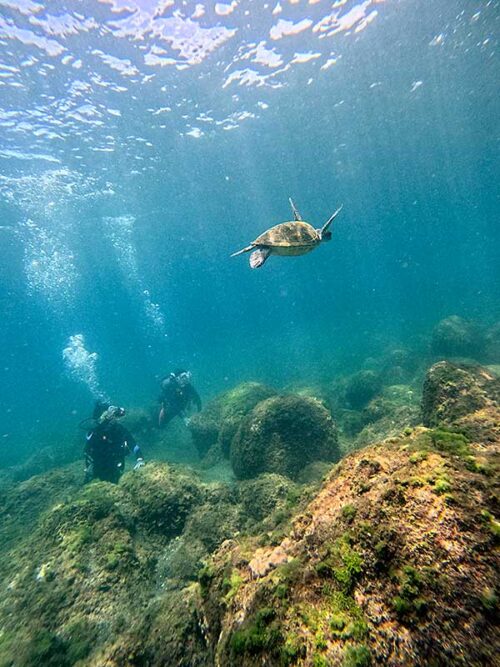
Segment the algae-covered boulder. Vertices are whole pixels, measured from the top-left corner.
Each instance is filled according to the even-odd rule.
[[[413,376],[417,370],[419,365],[419,360],[417,354],[413,351],[409,349],[400,347],[387,350],[382,359],[380,367],[381,373],[383,378],[384,384],[393,384],[405,382]]]
[[[487,330],[485,337],[485,346],[486,350],[485,355],[489,362],[495,364],[500,364],[500,323],[499,321]]]
[[[484,336],[482,330],[477,324],[456,315],[453,315],[442,320],[437,324],[432,333],[431,349],[434,354],[455,357],[470,357],[474,358],[482,353],[484,349]]]
[[[336,427],[330,414],[322,404],[315,399],[293,395],[273,397],[259,403],[243,421],[231,445],[231,464],[237,478],[244,479],[255,477],[264,472],[271,472],[287,476],[293,479],[297,477],[302,468],[312,461],[336,461],[339,457]]]
[[[210,407],[201,412],[194,414],[190,419],[189,424],[189,428],[193,442],[201,458],[204,457],[208,452],[217,442],[219,434],[220,425],[219,420],[214,417]]]
[[[21,481],[26,480],[32,477],[69,463],[81,457],[81,449],[67,444],[63,446],[52,446],[44,447],[32,454],[27,460],[20,464],[9,468],[9,473],[14,481]]]
[[[202,412],[192,417],[189,426],[195,446],[202,457],[217,443],[223,456],[228,459],[232,440],[243,418],[260,402],[276,394],[275,390],[263,384],[255,382],[246,382],[222,394],[209,403]]]
[[[297,487],[290,479],[281,475],[270,473],[258,475],[258,478],[242,481],[239,485],[239,493],[243,514],[255,521],[261,521],[276,511],[285,511],[294,500],[298,494]]]
[[[139,615],[137,621],[132,628],[128,628],[115,642],[102,653],[98,661],[91,665],[115,667],[147,666],[154,667],[214,667],[214,658],[207,646],[204,630],[203,621],[198,612],[198,597],[195,590],[191,587],[180,590],[168,590],[167,594],[153,600],[147,612]]]
[[[381,380],[379,374],[372,370],[362,370],[349,377],[345,386],[345,399],[350,408],[357,410],[362,408],[381,390]]]
[[[159,584],[164,588],[178,588],[192,581],[196,581],[198,573],[202,566],[205,559],[209,556],[209,552],[201,540],[182,534],[170,542],[162,553],[159,555],[156,574]]]
[[[124,475],[120,483],[120,488],[130,497],[131,513],[134,519],[141,528],[170,537],[177,535],[181,532],[188,516],[195,506],[201,503],[202,499],[201,485],[197,477],[176,471],[166,464],[158,463],[149,463],[138,471],[132,471]]]
[[[309,505],[297,515],[279,543],[250,543],[246,540],[226,542],[214,556],[200,578],[205,635],[219,666],[297,665],[331,667],[382,665],[389,667],[413,667],[417,665],[467,665],[473,667],[496,664],[500,646],[496,625],[498,610],[497,549],[499,525],[493,514],[495,506],[495,478],[470,465],[469,457],[457,456],[449,441],[439,444],[437,434],[420,429],[415,434],[357,452],[340,462]],[[456,441],[465,448],[463,436]]]
[[[465,418],[470,415],[475,415],[478,420],[486,419],[488,413],[497,408],[500,395],[500,379],[487,369],[479,366],[456,365],[446,361],[442,361],[433,365],[429,370],[426,376],[423,389],[422,408],[423,423],[427,426],[434,426],[442,424],[450,426],[468,422],[471,427],[472,421]]]
[[[186,526],[185,535],[191,538],[198,539],[205,547],[207,552],[211,552],[216,548],[225,540],[230,538],[237,532],[241,521],[239,508],[235,505],[221,501],[215,504],[213,503],[206,503],[195,509],[191,515]]]
[[[231,443],[244,417],[259,403],[276,394],[275,390],[262,384],[253,382],[250,382],[239,385],[234,389],[224,394],[221,413],[221,425],[219,438],[223,454],[229,458]]]

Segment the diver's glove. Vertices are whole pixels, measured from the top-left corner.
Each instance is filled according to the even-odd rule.
[[[133,470],[135,471],[138,470],[145,465],[145,462],[143,458],[138,458],[135,465],[134,466]]]

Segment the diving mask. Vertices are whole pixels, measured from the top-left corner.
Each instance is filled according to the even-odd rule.
[[[113,406],[109,406],[103,413],[99,419],[99,422],[102,423],[123,417],[125,414],[125,409],[121,407]]]

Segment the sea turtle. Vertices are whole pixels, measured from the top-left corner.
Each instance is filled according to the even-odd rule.
[[[271,254],[286,256],[295,256],[308,253],[324,241],[330,241],[333,232],[327,230],[342,208],[341,205],[320,229],[316,229],[302,219],[292,200],[289,199],[295,220],[279,224],[267,230],[248,246],[232,254],[231,257],[252,251],[249,262],[252,269],[262,266]]]

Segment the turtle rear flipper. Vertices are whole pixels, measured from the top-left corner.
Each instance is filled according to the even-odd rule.
[[[231,254],[230,257],[234,257],[244,253],[249,252],[254,249],[255,246],[252,243],[251,245],[247,246],[244,248]]]
[[[271,248],[262,247],[255,249],[250,256],[249,262],[252,269],[258,268],[263,265],[271,253]]]

